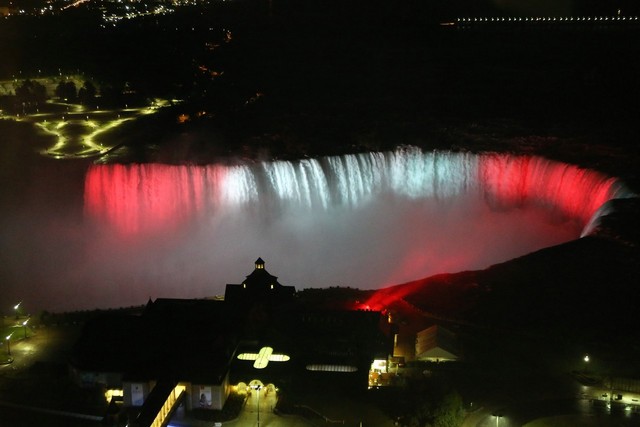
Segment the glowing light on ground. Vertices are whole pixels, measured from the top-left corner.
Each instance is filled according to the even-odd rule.
[[[100,156],[114,147],[100,140],[101,135],[141,116],[155,113],[164,106],[168,105],[168,101],[156,99],[150,105],[138,108],[130,108],[110,110],[88,110],[84,105],[53,101],[47,101],[48,107],[64,107],[67,112],[46,112],[17,117],[16,120],[30,122],[34,124],[46,133],[55,136],[53,145],[41,151],[41,154],[59,159],[90,157]]]

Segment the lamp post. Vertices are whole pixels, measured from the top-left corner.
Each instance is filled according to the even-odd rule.
[[[29,320],[28,318],[22,322],[22,324],[24,328],[24,337],[26,340],[27,336],[27,324]]]
[[[22,302],[21,300],[20,302],[13,307],[15,312],[16,319],[20,318],[19,317],[19,312],[20,306]]]
[[[590,358],[588,354],[586,355],[585,355],[583,359],[584,361],[584,373],[586,374],[588,370],[588,364],[590,360]]]
[[[10,342],[11,336],[13,334],[9,334],[11,335],[6,336],[7,350],[8,357],[9,356],[11,356]]]
[[[260,427],[260,405],[259,407],[260,399],[260,391],[262,387],[259,385],[257,385],[253,387],[257,392],[257,427]]]

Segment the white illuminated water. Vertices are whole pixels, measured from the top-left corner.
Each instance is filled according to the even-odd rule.
[[[432,204],[445,204],[456,198],[482,198],[484,203],[495,209],[512,209],[541,207],[558,216],[586,225],[598,209],[609,199],[626,196],[624,187],[616,180],[593,171],[536,157],[498,154],[476,154],[442,152],[424,153],[414,148],[406,148],[395,152],[358,154],[292,161],[278,161],[231,166],[177,166],[153,164],[94,166],[86,178],[85,209],[88,215],[127,234],[146,233],[177,226],[181,221],[192,221],[197,217],[211,218],[234,209],[258,209],[258,214],[271,217],[273,213],[291,210],[298,214],[313,213],[339,208],[348,208],[354,211],[381,197],[427,201]]]

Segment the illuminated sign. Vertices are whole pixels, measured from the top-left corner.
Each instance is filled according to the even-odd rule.
[[[236,357],[240,360],[251,360],[255,361],[253,365],[257,369],[262,369],[266,367],[269,362],[286,362],[290,360],[290,356],[283,354],[273,354],[273,348],[269,347],[262,347],[258,353],[241,353]]]

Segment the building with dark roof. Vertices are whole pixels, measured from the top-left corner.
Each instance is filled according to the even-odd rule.
[[[227,284],[225,292],[225,301],[232,304],[240,303],[245,304],[255,302],[264,302],[279,305],[290,302],[295,294],[295,287],[291,286],[284,286],[278,282],[278,278],[268,273],[265,267],[265,262],[259,257],[255,263],[255,270],[249,275],[245,279],[241,284]]]
[[[328,383],[336,382],[341,387],[367,388],[368,373],[374,359],[386,359],[392,354],[392,340],[388,332],[387,318],[377,311],[326,309],[299,302],[294,286],[284,286],[266,270],[264,261],[258,258],[253,272],[240,283],[227,285],[224,300],[206,299],[157,299],[149,302],[140,315],[105,315],[88,322],[75,347],[71,363],[73,375],[79,384],[87,386],[99,385],[112,389],[122,390],[124,407],[138,408],[137,422],[132,425],[154,425],[153,413],[180,400],[186,408],[222,409],[233,387],[243,389],[254,383],[286,388],[326,379]]]
[[[415,354],[416,360],[434,362],[457,361],[460,357],[459,344],[453,332],[439,325],[434,325],[417,333],[416,337]]]

